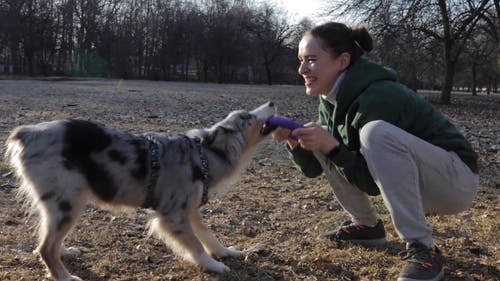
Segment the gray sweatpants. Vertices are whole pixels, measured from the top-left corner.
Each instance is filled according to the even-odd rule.
[[[429,247],[433,246],[432,227],[426,223],[425,214],[433,213],[438,214],[453,214],[467,209],[472,205],[472,201],[477,193],[479,184],[479,177],[471,171],[455,153],[444,150],[408,133],[403,130],[384,121],[373,121],[366,124],[360,131],[361,150],[367,162],[369,170],[381,192],[385,204],[389,211],[396,230],[399,236],[408,243],[417,241]],[[355,223],[367,225],[375,225],[377,221],[377,216],[368,195],[344,179],[326,157],[315,151],[315,155],[321,164],[336,197],[341,205],[351,216]]]

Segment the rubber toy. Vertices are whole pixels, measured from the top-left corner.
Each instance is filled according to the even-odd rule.
[[[304,127],[303,125],[290,119],[284,117],[276,116],[271,116],[266,122],[268,126],[275,127],[280,127],[289,129],[292,131],[298,128],[300,128]]]

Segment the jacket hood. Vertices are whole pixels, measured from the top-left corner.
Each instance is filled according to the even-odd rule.
[[[381,66],[366,58],[361,57],[352,65],[346,70],[346,74],[344,80],[340,86],[339,91],[336,97],[337,104],[336,108],[336,112],[341,114],[345,113],[350,106],[364,91],[368,87],[375,82],[384,80],[397,81],[396,73],[394,70]]]

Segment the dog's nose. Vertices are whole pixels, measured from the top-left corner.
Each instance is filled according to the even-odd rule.
[[[274,107],[274,103],[270,101],[268,103],[269,108],[270,107]]]

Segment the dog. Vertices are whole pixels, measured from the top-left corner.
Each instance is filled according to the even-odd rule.
[[[66,281],[82,279],[70,274],[61,260],[61,255],[66,249],[62,243],[65,237],[75,224],[90,199],[98,204],[114,208],[118,207],[149,208],[155,214],[150,223],[150,234],[155,233],[177,254],[208,271],[219,273],[230,271],[229,267],[211,257],[241,257],[243,253],[231,247],[224,247],[202,222],[199,207],[217,194],[223,193],[223,187],[228,186],[241,172],[258,146],[274,129],[265,126],[266,120],[277,112],[273,103],[269,102],[249,112],[244,110],[233,111],[226,118],[209,128],[190,130],[183,134],[148,133],[136,135],[93,122],[81,120],[59,120],[16,127],[6,141],[6,156],[20,182],[19,193],[38,212],[40,219],[38,253],[48,269],[49,278]]]

